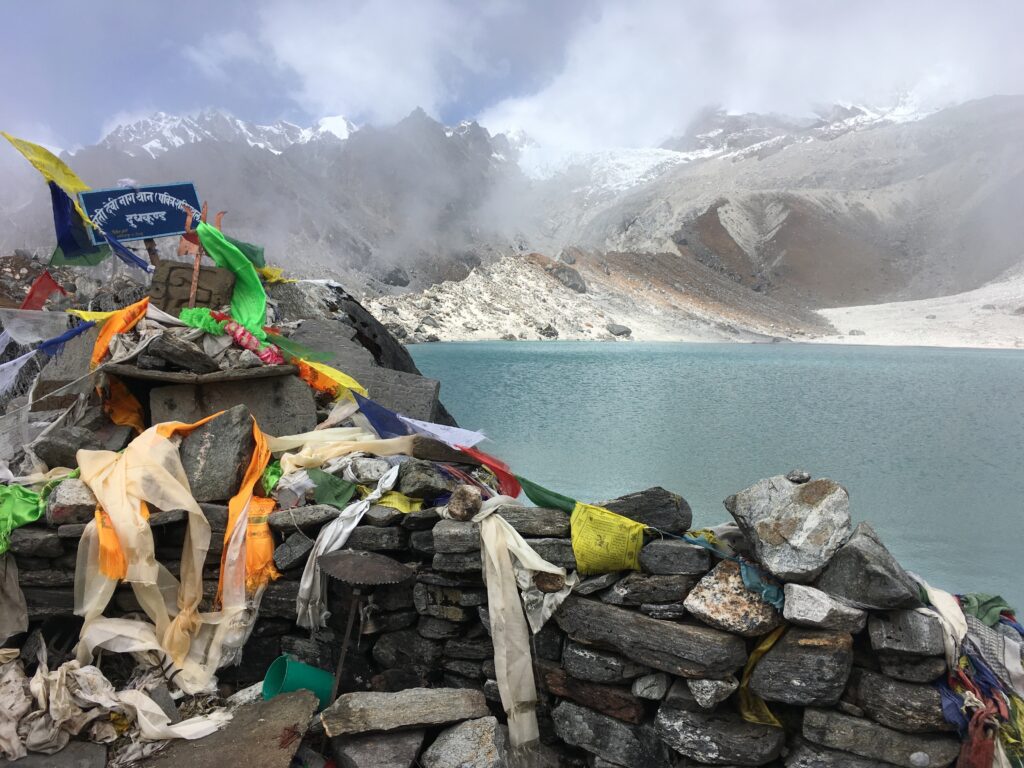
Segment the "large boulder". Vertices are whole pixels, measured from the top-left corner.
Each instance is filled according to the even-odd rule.
[[[684,606],[694,617],[715,628],[746,637],[754,637],[768,633],[782,622],[782,617],[774,607],[744,585],[739,565],[733,561],[723,560],[696,584],[685,599]]]
[[[857,526],[849,540],[838,550],[815,584],[817,588],[867,609],[882,610],[917,607],[921,605],[919,587],[889,552],[879,539],[875,531],[865,522]]]
[[[750,690],[766,700],[801,706],[832,706],[838,702],[846,686],[853,660],[852,637],[846,633],[798,628],[790,628],[758,662],[750,679]]]
[[[761,480],[745,490],[726,499],[725,506],[753,546],[755,557],[770,573],[785,581],[804,582],[814,580],[850,534],[849,498],[846,490],[832,480],[820,479],[798,484],[780,475]]]
[[[655,722],[656,732],[670,747],[682,755],[701,764],[754,766],[765,765],[780,756],[785,740],[784,729],[748,722],[733,714],[716,714],[673,709],[663,705],[659,710]]]
[[[230,499],[238,490],[254,450],[253,421],[248,408],[243,405],[236,405],[193,431],[183,439],[180,448],[181,459],[193,497],[200,502],[221,501]]]

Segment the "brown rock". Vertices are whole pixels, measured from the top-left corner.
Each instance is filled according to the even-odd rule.
[[[684,601],[684,607],[696,618],[713,627],[746,637],[754,637],[768,633],[782,622],[782,618],[776,609],[757,594],[747,589],[744,585],[738,563],[724,560],[698,582]]]

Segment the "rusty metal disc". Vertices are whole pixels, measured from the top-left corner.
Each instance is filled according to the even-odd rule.
[[[399,584],[412,578],[414,574],[412,569],[393,559],[376,553],[356,550],[340,550],[320,557],[318,562],[322,571],[332,578],[351,586],[378,586]]]

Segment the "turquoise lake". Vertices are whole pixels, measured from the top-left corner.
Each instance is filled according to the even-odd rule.
[[[729,520],[721,500],[764,477],[797,468],[835,479],[849,490],[854,519],[870,521],[902,565],[950,592],[997,592],[1024,611],[1024,585],[1018,575],[1024,523],[1024,353],[1006,351],[794,345],[562,342],[485,342],[416,345],[409,348],[423,373],[442,381],[442,399],[463,428],[481,429],[491,438],[480,447],[506,460],[514,470],[554,490],[585,501],[598,501],[658,484],[684,496],[693,507],[695,527]]]

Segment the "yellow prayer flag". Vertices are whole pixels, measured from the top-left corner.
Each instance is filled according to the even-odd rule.
[[[784,634],[787,626],[780,626],[763,638],[752,652],[743,671],[739,692],[739,707],[742,718],[748,722],[777,727],[782,727],[780,722],[771,711],[764,700],[749,689],[749,682],[754,669],[760,660]]]
[[[296,280],[283,277],[283,269],[279,267],[264,266],[255,268],[257,272],[266,284],[289,283],[297,282]]]
[[[394,509],[404,514],[408,514],[412,512],[420,511],[423,506],[423,501],[419,499],[414,499],[403,494],[397,491],[388,491],[378,500],[373,504]],[[361,497],[365,497],[371,493],[373,489],[366,486],[357,486]]]
[[[79,192],[89,191],[90,187],[83,181],[61,160],[46,148],[34,143],[17,138],[5,132],[0,132],[44,177],[49,182],[53,182],[59,187],[71,198],[76,210],[85,222],[92,223],[79,203],[77,196]]]
[[[92,311],[77,309],[68,309],[66,313],[74,315],[88,322],[103,322],[118,312],[117,310],[111,311]]]
[[[570,518],[572,544],[578,571],[586,575],[606,573],[629,569],[639,570],[639,554],[643,544],[643,536],[646,526],[631,519],[597,506],[577,502]]]

